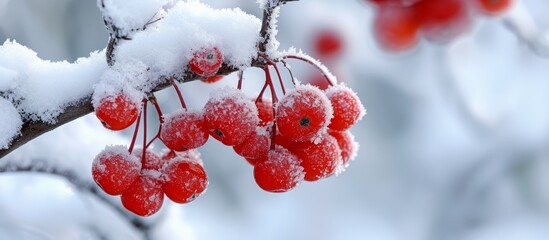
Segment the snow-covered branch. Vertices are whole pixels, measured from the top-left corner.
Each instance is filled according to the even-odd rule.
[[[12,121],[14,126],[3,125],[15,129],[11,135],[0,136],[0,143],[7,142],[6,146],[0,146],[0,158],[40,135],[87,114],[93,112],[92,95],[97,86],[109,86],[109,88],[130,87],[144,94],[159,91],[170,85],[169,79],[173,78],[180,82],[187,82],[203,78],[190,70],[187,65],[195,50],[214,45],[224,53],[224,62],[217,75],[226,75],[248,67],[264,67],[264,59],[258,58],[258,52],[277,49],[276,32],[276,22],[279,6],[289,1],[276,1],[276,4],[267,4],[264,13],[263,22],[239,9],[225,9],[217,10],[197,2],[163,1],[151,1],[157,5],[144,8],[141,4],[127,3],[130,9],[119,10],[123,1],[99,0],[98,5],[103,14],[105,23],[111,39],[105,51],[92,53],[89,58],[83,58],[74,63],[60,62],[51,62],[38,58],[35,52],[8,39],[0,48],[0,69],[13,74],[5,75],[13,77],[7,80],[0,79],[0,96],[11,102],[19,114],[14,114],[7,116],[22,122]],[[135,73],[135,69],[143,65],[142,72]],[[218,22],[230,23],[222,26]]]

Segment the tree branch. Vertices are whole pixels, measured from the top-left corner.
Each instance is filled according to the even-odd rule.
[[[59,115],[55,124],[51,124],[43,122],[36,122],[28,121],[23,124],[20,135],[13,140],[9,148],[5,149],[0,149],[0,159],[21,146],[45,133],[50,131],[71,121],[86,115],[94,111],[91,101],[91,96],[86,96],[72,105],[66,108],[63,113]],[[203,78],[191,71],[187,71],[178,76],[174,76],[174,79],[180,82],[188,82],[201,79]],[[238,69],[224,64],[219,70],[217,74],[222,75],[227,75],[238,70]],[[156,86],[152,92],[157,92],[171,85],[167,77],[163,77],[160,84]],[[263,63],[259,60],[255,60],[251,62],[253,67],[263,67]]]
[[[21,146],[45,133],[65,124],[80,117],[84,116],[94,111],[91,101],[91,96],[87,96],[64,109],[63,113],[59,115],[55,124],[51,124],[43,122],[35,122],[28,120],[23,124],[20,135],[13,140],[10,146],[6,149],[0,149],[0,159]],[[269,41],[275,36],[271,36],[271,28],[274,24],[273,11],[285,3],[299,0],[267,0],[269,1],[264,10],[261,31],[260,29],[258,47],[259,52],[266,52]],[[106,56],[106,60],[110,67],[114,63],[115,53],[115,49],[119,41],[124,40],[131,40],[131,39],[113,35],[113,28],[117,29],[110,21],[104,20],[106,26],[111,36],[107,47]],[[204,79],[191,71],[187,71],[172,77],[179,82],[188,82],[201,79]],[[160,84],[155,87],[152,92],[159,91],[171,85],[169,81],[170,76],[163,76]],[[219,75],[227,75],[240,69],[224,64],[217,73]],[[266,62],[261,58],[252,59],[251,67],[263,68]],[[147,28],[144,25],[143,29]]]
[[[264,7],[263,11],[263,15],[262,24],[260,32],[260,40],[258,46],[259,51],[263,53],[267,51],[267,47],[269,43],[275,36],[271,36],[272,28],[276,27],[274,23],[275,23],[276,19],[274,19],[274,13],[275,9],[289,2],[296,1],[300,0],[266,0],[268,1]]]

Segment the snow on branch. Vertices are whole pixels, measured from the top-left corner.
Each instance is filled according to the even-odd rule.
[[[104,84],[119,85],[114,87],[129,87],[144,94],[161,90],[170,85],[169,79],[173,78],[181,83],[203,78],[188,69],[188,63],[195,50],[215,46],[224,53],[224,63],[217,74],[226,75],[248,67],[262,67],[266,64],[263,59],[258,57],[258,52],[264,52],[270,49],[275,51],[278,46],[276,39],[276,21],[279,6],[290,1],[265,1],[263,21],[238,9],[215,9],[195,1],[156,0],[139,3],[128,1],[98,0],[98,6],[103,14],[106,27],[111,37],[111,41],[104,51],[91,53],[90,57],[78,59],[75,63],[61,62],[52,62],[38,58],[35,52],[13,41],[7,40],[0,48],[0,91],[1,109],[12,114],[2,114],[1,120],[10,119],[9,124],[3,124],[0,139],[0,158],[33,139],[66,123],[92,112],[92,95],[96,88]],[[141,76],[137,79],[129,79],[127,75],[136,76]],[[126,76],[125,82],[118,77],[111,76]]]
[[[279,15],[280,6],[288,2],[293,1],[299,1],[297,0],[257,0],[263,10],[263,18],[260,33],[260,39],[258,45],[259,51],[265,53],[269,56],[271,56],[275,53],[278,48],[280,44],[276,39],[276,34],[278,33],[277,26],[277,19]]]

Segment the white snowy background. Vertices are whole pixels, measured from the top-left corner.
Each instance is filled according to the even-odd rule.
[[[273,194],[262,191],[253,180],[252,167],[227,147],[211,139],[201,151],[210,184],[206,193],[189,205],[177,205],[166,202],[161,212],[150,220],[162,219],[152,233],[154,239],[319,239],[434,240],[549,239],[549,106],[549,61],[530,50],[499,19],[480,17],[471,31],[450,44],[437,46],[423,41],[414,51],[403,54],[384,53],[375,43],[371,28],[373,7],[358,0],[302,0],[283,7],[280,15],[278,39],[282,50],[294,46],[314,55],[311,46],[316,32],[328,28],[338,31],[345,37],[345,52],[338,62],[329,66],[338,77],[347,81],[359,95],[369,114],[352,129],[361,147],[357,158],[342,175],[313,183],[305,183],[289,193]],[[61,178],[46,175],[13,173],[0,175],[0,239],[139,239],[140,235],[106,206],[89,194],[83,194]],[[10,38],[37,52],[41,59],[73,61],[105,48],[108,36],[95,0],[0,0],[0,43]],[[15,151],[0,161],[46,161],[76,169],[86,178],[90,178],[91,160],[107,144],[129,144],[132,129],[118,134],[108,131],[90,114],[42,136]],[[231,75],[219,83],[207,85],[198,81],[182,85],[182,90],[190,107],[201,108],[212,90],[227,85],[236,86],[236,75]],[[540,28],[549,30],[549,2],[545,0],[523,0],[516,6],[528,12]],[[202,0],[214,8],[237,7],[260,18],[261,12],[254,0]],[[245,89],[249,92],[257,91],[264,77],[261,71],[252,69],[245,72]],[[156,94],[166,113],[180,106],[171,89]],[[297,77],[305,79],[312,69],[303,64],[291,61]],[[12,74],[1,69],[0,74]]]

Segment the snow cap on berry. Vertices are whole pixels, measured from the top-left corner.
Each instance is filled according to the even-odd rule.
[[[149,67],[142,62],[138,61],[130,61],[132,62],[118,63],[105,70],[101,77],[99,82],[94,87],[94,92],[92,98],[92,103],[95,109],[102,100],[108,97],[117,95],[122,92],[133,102],[137,105],[145,96],[143,92],[147,92],[151,91],[153,87],[157,85],[157,79],[152,78],[150,71],[148,71]]]
[[[142,166],[140,159],[130,154],[124,146],[108,146],[101,152],[100,152],[94,160],[92,166],[92,174],[94,179],[106,193],[113,195],[117,195],[126,190],[139,175]]]
[[[124,156],[124,160],[128,162],[137,169],[141,170],[141,163],[140,159],[135,156],[129,154],[127,147],[122,145],[107,145],[104,150],[99,153],[96,157],[93,162],[93,166],[98,168],[98,170],[102,171],[106,171],[104,163],[97,161],[101,158],[110,158],[110,157],[119,155],[120,156]]]
[[[295,89],[288,92],[287,93],[276,106],[277,122],[281,134],[295,141],[308,141],[313,142],[316,144],[320,142],[322,137],[327,131],[330,120],[333,116],[333,109],[331,103],[324,93],[318,87],[308,84],[303,85],[296,85]],[[300,129],[294,118],[299,117],[302,113],[313,114],[319,119],[307,119],[312,121],[315,120],[318,125],[307,129]],[[310,118],[313,116],[306,116]],[[316,130],[312,132],[311,130]]]
[[[178,111],[164,115],[165,120],[162,124],[161,134],[161,138],[164,144],[169,148],[175,151],[183,151],[200,147],[208,141],[209,134],[204,124],[202,112],[199,110],[194,110],[180,109]]]

